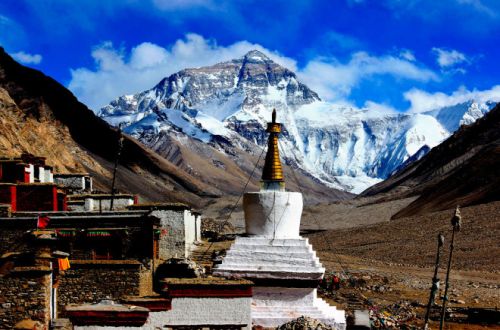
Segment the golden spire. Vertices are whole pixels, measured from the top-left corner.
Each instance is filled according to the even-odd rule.
[[[266,156],[262,175],[263,189],[274,190],[284,190],[284,180],[282,167],[279,154],[278,143],[278,136],[281,131],[281,124],[276,122],[276,111],[277,110],[273,109],[272,116],[272,122],[268,123],[266,132],[270,133],[268,141],[268,148]]]

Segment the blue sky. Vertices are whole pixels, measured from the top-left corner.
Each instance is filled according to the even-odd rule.
[[[256,48],[265,52],[278,62],[296,71],[302,81],[319,93],[321,98],[339,104],[406,111],[422,111],[472,98],[500,100],[500,64],[500,0],[325,0],[321,1],[185,0],[87,0],[83,1],[67,0],[2,0],[0,4],[0,44],[19,61],[44,72],[71,89],[84,102],[95,110],[122,94],[138,92],[151,87],[164,77],[185,67],[202,66],[241,56],[248,50]]]

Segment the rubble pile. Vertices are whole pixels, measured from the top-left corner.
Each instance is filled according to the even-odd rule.
[[[218,237],[228,233],[232,233],[236,230],[231,223],[227,222],[221,221],[210,218],[202,218],[201,228],[202,236],[208,239],[217,239]]]
[[[332,330],[334,329],[330,326],[326,325],[317,320],[308,317],[302,316],[298,318],[282,325],[277,328],[277,330],[307,330],[311,329],[322,330]]]
[[[377,307],[373,306],[370,309],[370,318],[372,329],[418,329],[413,324],[416,318],[416,314],[414,306],[409,301],[402,301],[388,306],[381,309]]]

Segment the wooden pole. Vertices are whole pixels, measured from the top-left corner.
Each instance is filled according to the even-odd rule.
[[[450,252],[449,257],[446,277],[445,284],[445,290],[443,298],[443,303],[441,312],[440,323],[440,330],[442,330],[444,325],[444,321],[446,308],[446,304],[448,299],[447,295],[449,287],[449,277],[451,269],[452,258],[454,247],[454,240],[455,232],[459,232],[461,225],[461,217],[459,207],[457,206],[455,213],[451,220],[452,226],[452,237],[450,245]]]
[[[425,316],[424,330],[427,330],[429,321],[430,313],[431,308],[434,303],[436,294],[439,288],[439,281],[438,274],[440,259],[441,249],[444,243],[444,236],[440,233],[437,238],[438,238],[438,246],[435,264],[434,275],[433,275],[431,291],[429,299]]]
[[[110,210],[111,212],[113,209],[114,204],[115,188],[116,174],[119,161],[119,160],[123,146],[123,141],[124,139],[122,135],[121,128],[118,128],[119,139],[118,142],[118,148],[116,157],[114,165],[112,181],[111,189],[111,193]]]

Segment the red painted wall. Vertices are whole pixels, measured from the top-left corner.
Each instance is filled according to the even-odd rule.
[[[17,209],[16,196],[16,186],[14,185],[0,185],[0,204],[9,204],[11,205],[11,209],[14,213]]]
[[[17,185],[17,211],[58,211],[57,194],[57,189],[55,185],[48,184],[38,185],[31,185],[28,184],[24,185]]]
[[[2,162],[0,165],[0,182],[7,183],[29,182],[29,173],[27,173],[26,168],[22,165],[18,163],[14,162]]]

